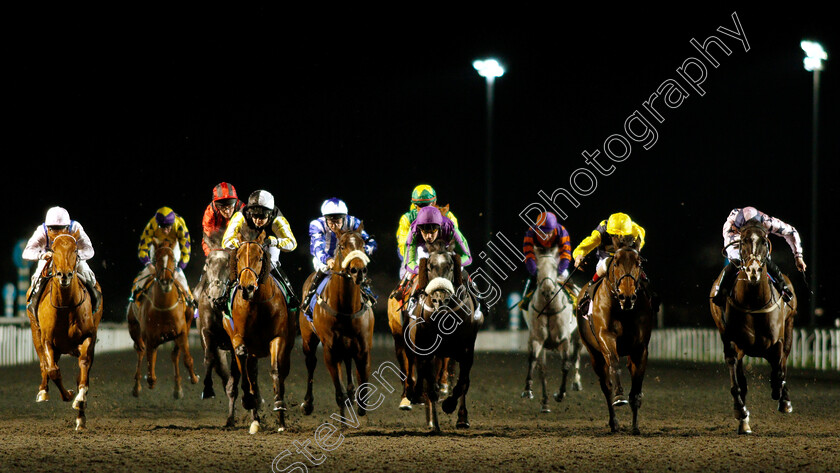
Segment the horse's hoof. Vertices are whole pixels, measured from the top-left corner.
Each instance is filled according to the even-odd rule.
[[[522,398],[533,399],[534,397],[533,391],[531,390],[526,390],[522,392],[521,397]]]
[[[576,381],[572,383],[571,388],[574,391],[581,391],[583,390],[582,385],[583,384],[579,381]]]
[[[626,405],[628,404],[628,400],[622,396],[617,396],[614,400],[612,404],[615,407]]]
[[[556,402],[562,402],[566,396],[566,393],[564,392],[560,393],[554,393],[553,397]]]
[[[456,424],[456,429],[469,429],[470,427],[470,423],[467,421],[458,421]]]
[[[135,386],[135,387],[132,391],[132,396],[135,397],[139,397],[139,396],[141,389],[139,386]]]
[[[72,390],[67,390],[67,397],[62,397],[62,399],[64,402],[68,402],[75,398],[74,397],[75,392]]]
[[[638,427],[633,427],[632,431],[632,435],[640,435],[641,433]]]
[[[254,434],[258,433],[261,429],[260,425],[258,421],[253,421],[250,426],[249,429],[249,434]]]
[[[752,431],[749,425],[748,420],[749,419],[742,419],[740,423],[739,422],[738,434],[746,435],[751,434],[752,434]]]
[[[439,393],[442,395],[448,395],[449,393],[449,386],[448,384],[444,384],[440,386]]]
[[[778,408],[779,412],[786,413],[792,413],[793,411],[792,405],[790,401],[781,401]]]
[[[225,426],[227,428],[235,427],[236,423],[235,419],[233,417],[229,417],[226,421]]]
[[[457,399],[452,397],[448,397],[448,398],[444,400],[441,404],[441,408],[445,414],[449,414],[453,413],[457,406]]]
[[[551,413],[551,409],[546,406],[543,406],[540,411],[540,412],[545,414],[546,413]]]
[[[78,431],[85,430],[86,428],[86,419],[84,418],[77,418],[76,421],[75,430]]]
[[[173,392],[173,395],[174,399],[178,400],[183,398],[184,396],[183,391],[179,389]]]
[[[412,410],[412,408],[411,401],[407,398],[402,398],[399,405],[399,409],[402,410],[408,411]]]
[[[47,391],[45,390],[40,390],[36,396],[36,402],[44,402],[49,401],[49,395]]]
[[[201,399],[210,399],[215,398],[215,393],[213,389],[211,388],[206,388],[201,394]]]
[[[278,427],[278,432],[285,432],[286,428],[285,426],[280,426],[282,427]]]
[[[313,412],[314,408],[312,404],[310,403],[303,402],[300,406],[302,411],[304,415],[309,415]]]
[[[86,401],[74,400],[72,404],[72,408],[76,410],[84,410],[86,407]]]
[[[287,409],[285,403],[282,401],[276,401],[274,406],[272,410],[276,412],[281,411],[286,411]]]
[[[197,384],[199,381],[200,377],[197,375],[195,375],[195,376],[191,378],[191,384]]]

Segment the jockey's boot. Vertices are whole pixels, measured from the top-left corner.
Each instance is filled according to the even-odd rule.
[[[793,292],[791,288],[787,284],[779,268],[769,257],[766,261],[766,263],[768,274],[772,277],[774,285],[780,293],[782,298],[785,302],[789,302],[792,300]]]
[[[271,273],[281,284],[285,286],[288,295],[288,299],[287,301],[289,310],[296,310],[301,307],[301,303],[294,291],[291,283],[284,271],[280,267],[279,265],[272,265]]]
[[[535,282],[535,276],[530,276],[526,281],[522,294],[522,297],[518,306],[521,311],[527,311],[532,297],[534,292],[530,290],[531,285]]]
[[[95,288],[95,282],[88,280],[84,280],[83,283],[89,292],[91,299],[92,314],[98,312],[102,299],[102,295],[100,291]]]
[[[323,280],[326,275],[326,273],[319,270],[314,275],[308,290],[301,305],[300,306],[303,311],[309,314],[308,310],[312,297],[314,297],[318,287]]]
[[[596,273],[593,278],[584,294],[578,304],[579,310],[583,311],[584,315],[589,315],[589,308],[593,301],[595,292],[599,284],[597,284],[600,278]]]
[[[739,271],[740,264],[739,260],[732,260],[725,268],[716,292],[712,298],[712,302],[722,308],[725,308],[726,300],[733,287],[736,278]]]
[[[43,277],[39,277],[36,281],[30,293],[29,298],[26,309],[33,314],[36,321],[38,320],[38,316],[37,311],[39,302],[45,286],[46,286],[45,281]]]
[[[362,292],[363,297],[369,301],[371,305],[375,305],[377,301],[378,297],[373,291],[371,285],[372,282],[370,278],[365,278],[362,283],[360,287]]]

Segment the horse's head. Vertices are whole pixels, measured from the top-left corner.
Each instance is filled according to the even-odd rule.
[[[173,289],[174,285],[176,266],[175,254],[171,242],[167,240],[164,241],[154,240],[154,258],[155,280],[160,286],[164,293],[168,293]]]
[[[446,246],[438,241],[428,245],[429,256],[425,261],[424,269],[425,273],[423,279],[428,282],[425,286],[425,291],[430,297],[430,301],[435,310],[447,304],[455,293],[457,287],[461,286],[461,276],[460,259],[454,251],[455,241]]]
[[[54,235],[52,246],[53,255],[52,258],[52,271],[53,275],[58,281],[61,287],[65,288],[69,287],[73,280],[78,261],[77,246],[77,240],[79,237],[79,231],[71,235],[67,230]]]
[[[742,268],[746,275],[748,283],[753,284],[757,284],[760,280],[764,270],[766,262],[771,250],[771,245],[768,238],[767,231],[761,223],[749,223],[741,229],[739,244]]]
[[[559,251],[558,247],[554,246],[549,248],[545,248],[535,245],[534,250],[537,262],[537,275],[539,282],[537,289],[546,297],[545,300],[551,299],[554,295],[557,289],[557,255]]]
[[[632,310],[637,299],[637,292],[640,284],[642,259],[637,249],[624,247],[620,249],[614,254],[612,262],[609,269],[612,286],[611,290],[618,300],[622,310]]]
[[[360,224],[357,230],[353,231],[340,232],[337,234],[338,240],[335,256],[335,264],[340,266],[340,272],[345,273],[351,277],[356,284],[362,284],[367,274],[367,265],[370,261],[365,251],[365,241],[361,234],[364,224]]]
[[[230,256],[226,250],[223,249],[214,250],[209,254],[206,262],[205,277],[207,280],[206,291],[205,293],[213,305],[218,307],[220,303],[225,297],[227,282],[230,278]]]
[[[250,301],[256,292],[264,270],[268,265],[268,254],[262,246],[266,234],[262,231],[256,240],[244,242],[240,245],[236,252],[236,267],[237,281],[239,286],[242,291],[242,296],[246,301]]]

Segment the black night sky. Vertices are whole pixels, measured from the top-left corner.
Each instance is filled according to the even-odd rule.
[[[277,9],[194,11],[80,11],[11,15],[20,30],[3,42],[4,76],[6,222],[2,236],[4,284],[16,278],[10,255],[16,240],[28,238],[49,207],[60,204],[84,225],[97,250],[91,265],[104,289],[107,321],[122,321],[131,280],[141,268],[135,254],[140,232],[159,206],[170,206],[187,220],[195,249],[186,275],[194,285],[201,270],[200,219],[215,183],[232,182],[242,198],[259,188],[271,191],[298,239],[298,250],[280,259],[298,289],[311,269],[307,228],[325,197],[340,196],[380,243],[373,276],[382,302],[397,281],[395,230],[415,184],[430,183],[459,219],[479,266],[485,226],[486,84],[472,68],[472,60],[491,56],[499,59],[508,71],[495,82],[492,142],[493,201],[492,228],[520,246],[525,226],[518,214],[543,193],[570,187],[569,178],[576,169],[587,167],[581,152],[601,150],[600,164],[616,168],[608,177],[597,173],[597,188],[575,208],[566,204],[566,226],[575,245],[612,212],[625,211],[647,230],[648,271],[664,300],[665,325],[711,326],[706,294],[721,265],[721,227],[731,208],[752,205],[795,226],[803,237],[806,263],[812,264],[811,154],[813,74],[804,70],[799,42],[807,38],[821,42],[830,56],[821,75],[819,129],[819,237],[820,325],[833,325],[840,306],[831,294],[839,282],[830,236],[836,232],[839,80],[833,60],[840,51],[835,27],[826,14],[747,7],[723,7],[711,4],[685,10],[582,8],[574,10],[532,6],[476,18],[443,12],[331,15],[329,19]],[[635,141],[626,160],[614,163],[603,156],[603,141],[623,130],[624,122],[667,80],[679,81],[689,94],[676,109],[659,105],[663,123],[654,123],[659,138],[648,151]],[[702,97],[676,72],[689,57],[701,58],[689,40],[703,41],[716,34],[733,52],[728,56],[711,47],[720,65],[707,68]],[[785,272],[795,272],[792,255],[782,240],[774,240],[774,258]],[[797,325],[808,324],[806,279],[793,274],[802,309]],[[527,272],[522,266],[498,281],[506,291],[520,289]],[[736,12],[751,49],[716,29],[735,29],[732,14]],[[506,311],[502,302],[491,325],[506,326]]]

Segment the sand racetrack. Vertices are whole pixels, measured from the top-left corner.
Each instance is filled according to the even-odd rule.
[[[410,412],[398,411],[399,393],[388,394],[384,403],[361,420],[361,427],[344,429],[344,439],[332,451],[324,452],[310,442],[309,448],[322,464],[315,471],[451,471],[840,471],[840,373],[788,371],[794,413],[785,416],[775,411],[776,403],[770,399],[767,366],[751,366],[748,405],[752,413],[753,436],[737,436],[727,372],[723,365],[652,362],[648,368],[640,417],[641,436],[629,435],[630,407],[619,408],[623,432],[609,434],[605,402],[586,358],[582,361],[583,392],[572,392],[548,414],[539,414],[539,401],[520,399],[525,373],[525,355],[516,353],[479,353],[474,369],[468,401],[472,426],[468,431],[454,429],[455,417],[441,413],[442,435],[427,435],[421,405]],[[158,387],[154,390],[144,389],[139,398],[130,396],[136,355],[131,351],[98,355],[93,366],[88,411],[88,431],[73,431],[74,412],[51,384],[49,403],[34,403],[40,373],[34,364],[0,369],[0,471],[114,471],[231,472],[272,471],[304,471],[301,465],[314,468],[294,446],[313,439],[316,429],[337,412],[330,381],[320,354],[316,373],[315,412],[306,417],[296,408],[290,411],[289,432],[277,433],[273,414],[263,409],[269,429],[249,436],[244,413],[237,402],[238,424],[234,429],[223,428],[227,401],[216,377],[216,399],[200,400],[201,385],[185,384],[185,399],[172,399],[172,368],[167,345],[158,358]],[[286,398],[290,405],[299,405],[305,390],[305,370],[298,340],[293,356]],[[74,358],[63,357],[61,365],[66,384],[72,386],[77,370]],[[261,360],[260,375],[263,397],[270,401],[271,388],[266,360]],[[375,350],[372,367],[394,360],[393,350],[382,348]],[[560,374],[556,363],[550,367],[549,387],[554,392]],[[193,346],[197,368],[204,355]],[[629,390],[626,371],[621,379]]]

